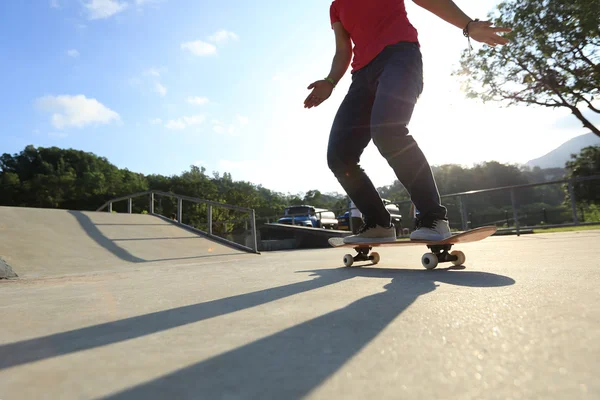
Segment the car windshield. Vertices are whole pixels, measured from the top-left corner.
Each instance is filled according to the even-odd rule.
[[[285,210],[285,215],[308,215],[310,212],[310,208],[308,207],[290,207]]]

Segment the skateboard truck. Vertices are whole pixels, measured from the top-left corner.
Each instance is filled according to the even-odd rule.
[[[354,262],[372,261],[374,265],[378,264],[380,260],[380,255],[376,252],[370,253],[373,247],[355,247],[354,249],[358,254],[355,256],[348,254],[344,256],[344,265],[348,267],[352,266]]]
[[[454,264],[452,265],[458,266],[462,265],[466,260],[465,254],[461,251],[455,251],[449,252],[454,244],[447,244],[443,245],[426,245],[431,251],[431,253],[427,253],[422,256],[422,265],[427,269],[432,269],[436,268],[439,263],[450,262]]]
[[[423,255],[421,259],[423,267],[430,270],[436,268],[439,263],[451,262],[453,265],[458,266],[463,265],[466,260],[465,254],[461,251],[450,251],[453,245],[454,244],[445,244],[443,245],[426,245],[432,251]],[[376,252],[371,253],[372,247],[364,247],[358,246],[353,248],[357,253],[357,255],[346,254],[343,259],[345,267],[351,267],[356,262],[372,261],[373,265],[379,264],[380,259],[380,255]]]

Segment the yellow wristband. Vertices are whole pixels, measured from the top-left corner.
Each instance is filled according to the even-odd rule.
[[[329,82],[333,85],[334,89],[336,87],[336,83],[335,82],[331,77],[326,77],[328,78],[323,79]]]

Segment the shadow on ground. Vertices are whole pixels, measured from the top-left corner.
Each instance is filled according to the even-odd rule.
[[[315,279],[241,295],[149,314],[25,341],[0,346],[0,369],[6,368],[124,341],[260,305],[358,277],[392,280],[384,286],[385,291],[362,298],[344,307],[241,347],[108,397],[114,399],[203,398],[217,399],[228,398],[297,398],[306,395],[341,367],[419,297],[435,290],[438,283],[469,287],[495,287],[513,285],[515,281],[507,277],[489,273],[440,269],[435,271],[372,268],[366,269],[335,268],[301,272],[312,273]]]
[[[128,241],[158,240],[189,239],[199,239],[203,238],[202,236],[182,238],[155,238],[111,239],[102,233],[98,226],[108,225],[131,226],[165,226],[165,224],[95,224],[90,217],[83,213],[78,211],[68,211],[78,222],[87,235],[99,245],[117,257],[124,261],[134,263],[142,263],[164,261],[170,261],[194,259],[208,258],[219,256],[238,255],[239,251],[229,245],[221,243],[220,244],[231,249],[232,253],[222,254],[205,254],[196,256],[172,258],[152,259],[144,259],[136,256],[131,253],[117,244],[117,242]]]

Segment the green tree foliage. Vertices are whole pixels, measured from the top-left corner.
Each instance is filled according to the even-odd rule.
[[[110,199],[151,189],[255,209],[258,223],[272,222],[282,215],[286,206],[304,204],[335,211],[340,216],[349,204],[347,196],[337,193],[324,193],[318,190],[311,190],[305,193],[279,193],[249,182],[234,181],[230,173],[215,173],[208,175],[205,169],[194,166],[181,174],[172,176],[138,174],[116,167],[103,158],[90,153],[68,149],[27,147],[18,154],[0,156],[0,205],[57,208],[93,211]],[[541,182],[563,178],[565,169],[534,169],[486,161],[471,168],[453,164],[432,167],[442,195],[481,189]],[[564,189],[557,185],[518,190],[518,200],[521,210],[531,216],[533,223],[539,223],[544,209],[552,223],[559,223],[569,219],[569,208],[565,204]],[[505,220],[507,212],[512,216],[510,195],[505,191],[470,196],[464,201],[475,225]],[[249,223],[247,214],[221,207],[212,207],[213,232],[224,235],[243,231]],[[598,174],[598,147],[586,150],[567,165],[569,176],[585,176]],[[208,206],[185,201],[183,211],[184,223],[206,230],[208,226]],[[409,221],[409,195],[399,181],[378,189],[382,197],[398,203],[405,202],[400,209],[402,215]],[[155,199],[155,212],[169,217],[177,212],[177,201],[171,198],[157,195]],[[456,197],[444,198],[444,204],[448,207],[450,220],[460,224],[461,217],[459,203]],[[147,197],[134,200],[134,212],[148,211]],[[598,199],[597,181],[594,191],[577,192],[578,199]],[[123,202],[112,205],[116,212],[125,212],[127,205]]]
[[[510,0],[501,3],[489,19],[499,26],[511,27],[514,31],[506,35],[512,42],[503,47],[485,47],[473,54],[467,51],[462,53],[461,68],[456,73],[464,78],[465,86],[469,97],[506,102],[510,105],[520,103],[530,105],[567,108],[584,126],[600,137],[600,130],[584,116],[579,107],[584,106],[595,113],[600,113],[600,109],[594,101],[598,99],[600,92],[600,0]]]
[[[568,178],[579,178],[600,175],[600,146],[591,146],[583,149],[578,155],[573,154],[570,161],[566,164]],[[586,206],[595,205],[600,205],[600,181],[596,180],[591,180],[587,181],[577,182],[573,186],[575,197],[578,203]],[[569,196],[568,190],[566,195]]]
[[[15,155],[3,154],[0,158],[2,192],[0,192],[0,204],[6,205],[93,210],[109,199],[131,193],[147,190],[147,181],[143,175],[133,173],[125,169],[119,169],[105,159],[86,152],[73,150],[63,150],[55,147],[49,148],[36,148],[28,145],[21,153]]]

